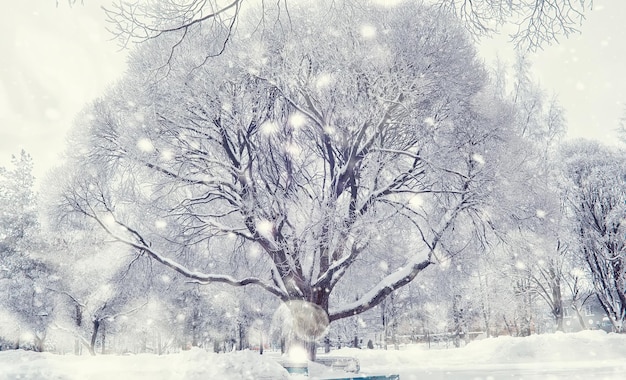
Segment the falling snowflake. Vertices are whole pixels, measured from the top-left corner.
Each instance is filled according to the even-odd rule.
[[[333,136],[331,135],[335,134],[336,130],[335,127],[334,127],[330,125],[326,125],[324,128],[324,132],[328,135],[329,135]]]
[[[316,80],[315,85],[318,91],[324,90],[325,89],[331,85],[334,81],[333,77],[331,74],[327,73],[323,73],[318,76]]]
[[[154,151],[154,147],[152,143],[149,139],[145,138],[138,139],[137,146],[142,152],[149,153]]]
[[[284,147],[286,153],[294,157],[298,156],[301,152],[302,151],[301,147],[297,144],[293,143],[286,143]]]
[[[161,152],[161,159],[164,161],[169,161],[173,159],[174,157],[174,153],[170,150],[165,150]]]
[[[259,257],[261,253],[261,251],[259,247],[255,245],[254,245],[250,247],[251,248],[247,251],[247,255],[252,259],[255,259]]]
[[[381,261],[380,262],[378,266],[383,272],[387,272],[389,268],[389,266],[387,262],[383,260]]]
[[[483,156],[479,154],[476,153],[472,155],[472,160],[481,165],[483,165],[485,164],[485,160]]]
[[[263,220],[259,222],[258,222],[256,226],[256,231],[257,229],[258,233],[265,237],[271,237],[273,234],[273,230],[274,228],[273,223],[268,220]]]
[[[266,121],[260,126],[260,130],[263,134],[267,135],[271,135],[279,131],[279,124],[274,121]]]
[[[301,128],[306,125],[306,116],[300,112],[295,112],[290,115],[288,119],[288,124],[291,126],[295,129],[297,129]]]
[[[115,218],[112,214],[108,214],[104,216],[103,220],[104,224],[110,227],[110,226],[114,226],[116,223]]]
[[[361,36],[365,39],[369,39],[367,40],[373,39],[376,37],[377,31],[375,27],[371,25],[367,24],[363,24],[365,25],[362,25],[360,30]]]
[[[409,199],[409,205],[414,209],[420,208],[423,206],[424,202],[423,197],[419,195],[415,195]]]

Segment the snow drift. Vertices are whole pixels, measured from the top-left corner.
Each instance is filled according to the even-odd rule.
[[[360,360],[362,372],[376,374],[400,374],[402,380],[409,380],[422,378],[439,379],[459,379],[498,378],[515,376],[527,379],[582,379],[586,378],[621,379],[626,372],[626,335],[608,334],[602,331],[585,331],[581,333],[536,335],[524,338],[502,337],[474,341],[464,347],[456,349],[434,348],[430,349],[424,344],[407,346],[397,351],[344,348],[330,353],[337,356],[353,356]],[[236,352],[225,354],[210,353],[200,349],[195,349],[181,353],[162,356],[147,354],[120,356],[109,355],[93,357],[30,352],[18,350],[0,352],[0,380],[18,379],[57,380],[123,380],[130,379],[171,380],[228,379],[261,380],[306,379],[300,375],[290,375],[278,363],[278,353],[259,354],[253,351]],[[310,379],[326,379],[331,373],[313,364]]]

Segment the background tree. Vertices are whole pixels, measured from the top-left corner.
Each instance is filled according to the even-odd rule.
[[[51,289],[61,301],[58,306],[63,306],[55,322],[56,328],[70,333],[75,339],[74,353],[80,354],[82,345],[94,356],[98,351],[104,354],[106,350],[107,336],[114,336],[117,318],[134,314],[147,304],[148,286],[145,278],[151,272],[126,250],[105,243],[101,231],[88,229],[81,230],[69,229],[67,225],[61,224],[55,232],[55,244],[50,247],[55,256],[51,261],[55,263],[60,279]]]
[[[569,225],[565,214],[562,199],[562,190],[554,179],[560,176],[559,168],[555,164],[555,150],[565,130],[564,113],[555,99],[549,99],[531,77],[529,61],[524,54],[519,53],[511,71],[500,67],[495,74],[498,91],[503,98],[511,102],[515,121],[513,125],[515,138],[508,145],[513,153],[505,157],[499,177],[489,211],[492,216],[494,232],[487,239],[502,240],[503,244],[498,246],[502,256],[492,262],[510,278],[511,294],[504,298],[518,303],[518,313],[508,317],[508,324],[517,326],[516,330],[529,334],[535,299],[543,300],[553,315],[557,329],[563,330],[563,294],[564,277],[568,271],[569,252],[567,246]],[[509,89],[506,78],[509,71],[513,79]]]
[[[32,174],[33,164],[31,157],[23,150],[19,157],[12,156],[12,169],[0,168],[0,281],[2,285],[0,307],[14,319],[17,330],[0,333],[13,342],[15,348],[27,348],[43,351],[49,327],[54,317],[56,299],[49,289],[58,279],[54,268],[45,262],[45,246],[38,221],[36,196],[34,192],[34,178]]]
[[[569,201],[576,223],[581,253],[590,270],[596,295],[616,331],[622,331],[623,323],[626,316],[626,299],[625,268],[624,225],[626,189],[624,182],[626,178],[626,166],[623,159],[624,155],[622,151],[592,142],[580,141],[564,147],[562,151],[565,172],[571,186]]]

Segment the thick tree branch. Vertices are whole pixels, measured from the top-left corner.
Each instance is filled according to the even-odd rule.
[[[417,260],[403,268],[387,276],[368,292],[355,302],[346,305],[338,309],[330,310],[329,315],[330,322],[359,314],[372,308],[379,304],[390,294],[394,291],[409,283],[423,270],[434,263],[429,259],[418,261]]]

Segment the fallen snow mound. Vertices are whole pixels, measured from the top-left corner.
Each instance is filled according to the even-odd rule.
[[[567,334],[561,333],[537,335],[521,338],[505,336],[474,341],[463,347],[456,349],[430,349],[424,344],[410,345],[398,351],[388,351],[346,348],[332,352],[331,355],[357,357],[361,363],[361,367],[365,370],[369,368],[430,367],[441,367],[472,364],[529,363],[574,362],[602,360],[626,359],[626,335],[607,333],[603,331],[596,330]]]
[[[18,379],[27,380],[124,380],[128,379],[183,380],[231,379],[236,380],[284,380],[289,378],[286,370],[275,361],[250,351],[237,352],[226,354],[215,354],[199,349],[192,350],[178,354],[160,356],[149,354],[122,356],[106,355],[93,357],[30,352],[21,350],[0,352],[0,380]]]
[[[360,362],[362,372],[373,374],[401,373],[404,380],[428,378],[430,368],[434,374],[454,371],[459,379],[483,378],[484,374],[498,374],[492,378],[499,378],[504,374],[521,373],[523,378],[539,379],[550,378],[560,379],[587,378],[599,367],[605,375],[594,378],[622,379],[626,370],[626,335],[608,334],[602,331],[586,331],[572,334],[554,334],[536,335],[524,338],[500,337],[475,341],[460,349],[429,349],[426,344],[408,346],[398,351],[393,350],[345,349],[334,351],[331,355],[357,357]],[[0,352],[0,380],[112,380],[144,379],[157,380],[206,380],[210,379],[243,380],[298,380],[306,377],[295,375],[289,376],[285,369],[277,362],[278,356],[259,355],[258,352],[247,351],[224,354],[215,354],[198,349],[180,353],[161,356],[146,354],[125,356],[103,355],[93,357],[29,352],[20,350]],[[343,377],[318,366],[311,365],[311,379]],[[556,374],[561,377],[548,377]]]

